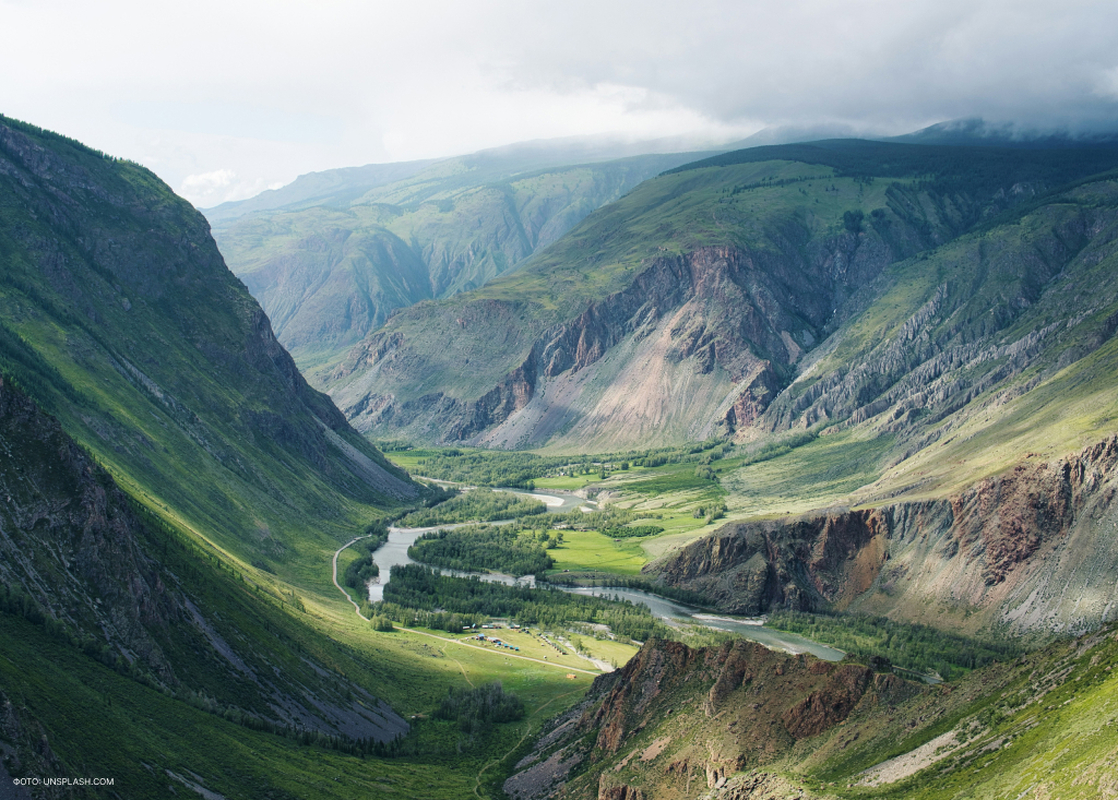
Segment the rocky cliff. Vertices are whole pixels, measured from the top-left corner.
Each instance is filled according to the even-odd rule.
[[[1112,534],[1118,527],[1118,437],[1112,437],[1075,454],[1052,462],[1032,457],[1005,473],[985,480],[946,499],[888,505],[864,510],[826,512],[790,519],[731,524],[679,551],[658,567],[660,581],[707,594],[722,610],[756,615],[772,608],[856,610],[942,625],[947,622],[971,630],[992,628],[1040,636],[1086,632],[1118,616],[1118,594],[1110,577],[1118,567],[1118,547]]]
[[[517,772],[505,783],[505,791],[518,800],[541,797],[691,797],[724,787],[732,773],[769,766],[791,753],[801,741],[816,739],[842,725],[857,708],[863,714],[889,709],[927,690],[888,674],[876,674],[864,665],[823,663],[810,657],[793,657],[741,640],[715,648],[693,649],[674,642],[650,642],[620,670],[597,679],[583,703],[572,712],[554,720],[532,754],[517,765]]]
[[[551,798],[598,800],[614,798],[733,800],[761,800],[883,796],[924,800],[959,795],[982,797],[1017,796],[1025,785],[1038,796],[1106,796],[1115,785],[1108,764],[1114,750],[1112,693],[1118,683],[1118,642],[1113,624],[1093,634],[1050,646],[1005,664],[993,664],[948,685],[924,686],[849,661],[834,665],[803,656],[786,656],[743,641],[695,650],[670,642],[649,642],[623,669],[597,679],[582,704],[546,724],[532,751],[516,767],[504,790],[516,800]]]

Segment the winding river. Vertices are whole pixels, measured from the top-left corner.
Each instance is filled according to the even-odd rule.
[[[805,652],[828,661],[840,661],[844,652],[817,643],[803,637],[765,627],[759,619],[744,619],[712,614],[647,592],[625,588],[601,587],[571,587],[557,586],[561,590],[576,594],[591,595],[610,598],[617,597],[647,606],[654,616],[670,624],[686,623],[702,625],[712,629],[731,632],[770,648],[796,654]],[[389,580],[392,567],[417,563],[407,555],[408,548],[424,533],[433,530],[457,527],[457,525],[441,525],[424,528],[390,528],[388,541],[373,553],[373,559],[380,571],[381,581],[369,584],[369,601],[375,602],[383,599],[384,586]],[[560,512],[586,506],[589,502],[572,494],[535,491],[524,492],[547,504],[549,512]],[[535,586],[534,576],[517,577],[496,573],[477,573],[439,570],[444,573],[461,577],[478,577],[483,580],[513,585]]]

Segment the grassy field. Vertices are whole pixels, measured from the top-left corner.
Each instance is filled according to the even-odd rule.
[[[541,489],[554,489],[568,491],[577,491],[601,481],[600,477],[595,474],[581,474],[583,475],[548,476],[535,479],[535,487]]]
[[[582,531],[566,530],[561,532],[564,538],[562,545],[548,552],[555,561],[555,571],[589,571],[628,575],[638,574],[648,558],[640,539],[629,539],[615,540],[593,531]]]
[[[637,646],[607,639],[598,639],[588,636],[580,636],[579,640],[583,649],[593,657],[619,667],[627,663],[638,650]]]
[[[835,505],[848,504],[853,492],[877,480],[884,470],[883,460],[890,454],[891,436],[868,438],[865,434],[843,431],[830,435],[822,436],[778,457],[734,468],[732,462],[727,463],[723,483],[727,491],[727,503],[734,517],[768,517],[799,513]]]

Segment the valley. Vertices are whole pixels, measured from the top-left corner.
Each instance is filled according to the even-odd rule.
[[[1118,619],[1118,148],[1106,143],[1020,147],[836,140],[700,154],[568,153],[537,147],[304,176],[286,189],[200,214],[146,169],[28,124],[0,117],[0,780],[13,798],[53,797],[24,778],[112,777],[64,796],[254,798],[591,798],[595,800],[1116,796]]]

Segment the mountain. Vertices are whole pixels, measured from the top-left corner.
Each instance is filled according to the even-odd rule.
[[[1044,148],[1061,147],[1086,147],[1112,145],[1118,138],[1118,132],[1104,128],[1080,131],[1062,130],[1045,130],[1013,123],[993,123],[981,118],[965,118],[938,123],[908,134],[891,138],[887,141],[921,144],[954,145],[970,146],[977,145],[1004,147]]]
[[[0,522],[0,624],[7,644],[0,668],[0,692],[8,712],[4,739],[20,739],[19,732],[47,722],[40,740],[77,758],[40,762],[38,775],[101,774],[116,758],[106,756],[101,736],[78,748],[66,723],[80,729],[95,720],[59,719],[58,710],[75,701],[58,688],[46,693],[43,704],[28,703],[28,677],[39,681],[54,671],[32,643],[45,639],[49,650],[66,649],[66,661],[79,662],[78,674],[105,680],[109,674],[126,675],[138,684],[131,688],[133,699],[146,693],[170,695],[185,706],[179,713],[188,714],[203,708],[256,730],[316,733],[346,741],[389,741],[408,729],[406,721],[360,685],[316,662],[303,632],[268,605],[278,603],[213,568],[204,554],[186,545],[159,518],[127,496],[95,460],[19,390],[2,381],[0,385],[0,493],[5,497]],[[15,742],[22,758],[46,754],[39,742]],[[352,662],[337,646],[330,657]],[[12,700],[21,698],[22,709],[13,711]],[[125,770],[133,778],[135,764]]]
[[[479,289],[398,312],[322,379],[322,384],[358,429],[376,435],[511,448],[544,446],[585,452],[654,446],[729,434],[741,442],[778,438],[793,429],[870,430],[889,434],[894,462],[916,452],[926,437],[945,436],[944,420],[994,387],[1018,395],[1095,352],[1109,337],[1112,289],[1109,242],[1115,212],[1108,178],[1059,189],[1118,166],[1118,148],[1036,150],[927,146],[841,140],[735,151],[674,169],[601,209],[522,268]],[[1054,456],[1093,440],[1067,435]],[[1102,389],[1077,382],[1076,397]]]
[[[648,177],[696,158],[696,153],[652,155],[640,148],[672,143],[617,144],[580,141],[521,144],[440,161],[379,165],[307,175],[281,190],[206,211],[225,259],[267,311],[279,338],[305,370],[333,362],[400,308],[477,287],[510,270],[561,236],[593,210],[618,198]]]
[[[0,335],[4,343],[1,366],[133,493],[165,508],[239,558],[275,569],[311,537],[325,545],[372,518],[387,504],[417,494],[414,484],[349,427],[328,398],[310,388],[273,335],[265,313],[225,266],[200,215],[147,172],[133,164],[112,160],[67,140],[6,121],[0,129],[0,241],[6,265],[0,280]]]
[[[1111,437],[1068,457],[1045,462],[1034,454],[1007,472],[980,481],[945,498],[876,505],[855,510],[835,509],[787,518],[733,523],[683,548],[650,568],[665,584],[701,593],[723,612],[757,615],[779,608],[868,614],[912,621],[972,634],[997,635],[1020,641],[1040,641],[1092,631],[1113,619],[1116,601],[1109,578],[1118,567],[1118,548],[1111,532],[1118,527],[1118,437]]]
[[[310,388],[273,335],[265,313],[224,265],[202,216],[145,169],[27,124],[0,117],[0,580],[0,776],[6,796],[164,797],[185,789],[226,797],[352,796],[350,786],[323,788],[340,770],[402,778],[403,767],[366,765],[359,756],[407,731],[408,723],[390,706],[417,695],[399,676],[444,688],[439,670],[406,661],[390,642],[374,647],[331,629],[325,596],[335,596],[328,564],[337,547],[420,494],[420,488],[353,430],[327,397]],[[63,785],[76,779],[113,779],[113,784]]]
[[[378,187],[408,179],[434,164],[436,160],[419,160],[410,162],[365,165],[360,167],[342,168],[300,175],[294,182],[279,188],[267,190],[249,199],[227,202],[202,211],[211,225],[220,226],[245,216],[256,215],[281,209],[289,211],[321,204],[342,206]]]
[[[867,664],[848,659],[836,664],[774,652],[742,640],[697,650],[673,642],[651,641],[622,669],[598,678],[581,704],[551,722],[505,784],[506,793],[517,800],[551,797],[620,800],[699,797],[706,800],[864,798],[1024,797],[1101,798],[1113,792],[1113,695],[1118,679],[1113,673],[1118,655],[1113,625],[1098,632],[977,671],[950,685],[925,686],[899,678],[882,662]]]

